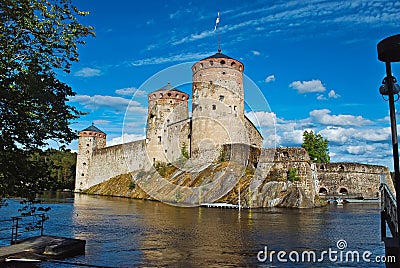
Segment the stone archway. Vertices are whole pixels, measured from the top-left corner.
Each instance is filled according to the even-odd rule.
[[[343,187],[340,187],[338,191],[338,193],[344,195],[348,195],[349,192],[347,188]]]
[[[327,195],[328,194],[328,190],[324,187],[320,187],[319,190],[318,194],[321,195]]]

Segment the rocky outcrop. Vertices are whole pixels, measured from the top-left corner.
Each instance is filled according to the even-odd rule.
[[[238,204],[239,200],[242,207],[268,207],[309,208],[314,207],[314,196],[308,196],[302,187],[300,182],[291,182],[287,180],[286,172],[282,171],[282,176],[278,176],[273,171],[273,177],[255,173],[255,169],[250,166],[246,168],[236,162],[225,161],[202,166],[197,166],[181,168],[171,165],[164,164],[151,171],[140,171],[117,176],[109,180],[89,188],[85,193],[133,198],[157,200],[176,205],[191,206],[211,202],[223,202],[231,204]],[[255,189],[250,186],[259,185]]]
[[[376,197],[381,180],[390,177],[385,181],[392,187],[389,171],[386,167],[349,163],[310,164],[309,156],[303,148],[289,148],[263,149],[242,144],[225,145],[223,150],[217,162],[211,163],[203,163],[199,161],[183,159],[174,164],[159,163],[154,167],[147,171],[140,169],[130,173],[119,175],[88,189],[87,193],[94,194],[156,200],[176,205],[187,206],[193,206],[211,202],[222,202],[234,204],[252,208],[266,207],[309,208],[322,206],[327,203],[319,197],[326,197],[331,193],[339,195],[358,193],[365,197]]]

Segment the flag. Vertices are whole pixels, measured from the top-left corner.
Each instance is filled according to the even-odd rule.
[[[220,13],[218,10],[218,15],[216,19],[216,22],[214,30],[215,32],[218,26],[219,26],[220,18]]]

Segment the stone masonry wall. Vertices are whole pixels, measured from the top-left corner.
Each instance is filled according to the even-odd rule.
[[[244,115],[245,121],[245,126],[248,138],[249,144],[254,146],[261,147],[263,146],[263,137],[251,121],[245,116]]]
[[[390,172],[388,168],[383,166],[352,163],[320,163],[315,164],[318,175],[317,185],[319,194],[322,195],[326,194],[330,196],[333,195],[338,195],[347,194],[353,196],[358,196],[366,198],[378,198],[380,193],[379,188],[381,180],[385,180],[390,189],[394,192],[394,187],[390,176]]]
[[[127,173],[131,171],[143,169],[147,169],[151,164],[150,160],[147,155],[145,145],[145,139],[133,142],[112,146],[97,150],[93,152],[91,161],[88,172],[88,188],[94,185],[98,184],[118,175]]]
[[[261,207],[270,206],[267,204],[274,204],[274,199],[278,202],[283,201],[277,197],[281,193],[273,193],[270,195],[269,190],[272,184],[280,183],[285,185],[282,190],[287,189],[288,185],[290,184],[300,189],[306,194],[309,202],[313,203],[316,192],[313,181],[311,168],[310,159],[306,151],[302,148],[280,148],[274,149],[268,148],[258,148],[242,144],[224,145],[226,160],[230,160],[245,165],[247,170],[254,169],[254,176],[250,179],[249,186],[249,190],[251,203],[250,207]],[[289,169],[296,169],[299,180],[295,182],[288,182],[288,173]]]

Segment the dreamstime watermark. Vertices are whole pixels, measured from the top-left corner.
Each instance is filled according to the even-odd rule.
[[[267,246],[264,247],[264,250],[260,250],[257,255],[258,262],[278,263],[286,263],[290,262],[295,263],[321,263],[325,262],[340,263],[358,263],[362,262],[371,263],[395,263],[396,259],[395,256],[376,256],[369,250],[362,251],[354,250],[348,250],[347,240],[341,239],[336,242],[336,248],[328,248],[327,250],[319,251],[310,250],[298,251],[292,251],[288,252],[283,250],[279,251],[269,250]]]

